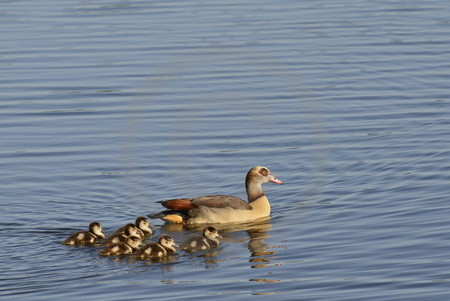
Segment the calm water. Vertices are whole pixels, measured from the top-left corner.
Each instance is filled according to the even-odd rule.
[[[446,1],[227,1],[80,1],[3,1],[0,12],[0,129],[0,236],[0,300],[63,300],[221,299],[314,300],[444,300],[450,298],[450,137],[450,9]],[[90,221],[100,221],[109,232],[138,216],[161,210],[157,200],[222,193],[244,197],[243,179],[252,165],[265,165],[286,184],[282,186],[266,184],[264,188],[274,209],[270,221],[257,224],[222,226],[223,244],[211,253],[180,254],[155,263],[98,257],[96,247],[67,247],[58,243],[73,231],[86,228]],[[179,242],[198,230],[166,225],[155,219],[155,234],[170,233]]]

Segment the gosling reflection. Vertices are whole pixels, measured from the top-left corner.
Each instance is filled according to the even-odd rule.
[[[154,257],[146,258],[145,260],[141,260],[136,258],[132,258],[130,262],[139,262],[140,264],[147,265],[156,264],[154,263],[162,264],[166,264],[173,263],[177,261],[177,256],[173,255],[167,255],[169,256],[159,257]],[[158,267],[162,270],[172,271],[172,265],[162,265]]]
[[[276,252],[275,247],[272,247],[265,243],[265,239],[270,238],[269,233],[272,227],[270,219],[266,219],[256,222],[248,223],[212,224],[224,238],[220,240],[225,244],[218,247],[219,248],[193,253],[186,254],[189,256],[194,256],[198,258],[205,258],[203,263],[205,268],[216,268],[219,262],[225,260],[218,258],[224,249],[230,249],[230,245],[238,245],[246,241],[245,245],[250,252],[250,257],[249,262],[255,264],[250,267],[255,268],[265,267],[272,264],[272,260],[273,256]],[[176,237],[176,240],[184,241],[188,235],[201,233],[205,227],[210,225],[190,225],[166,224],[162,226],[161,231],[165,232],[169,232]],[[248,237],[243,238],[241,233],[246,233]],[[241,252],[239,249],[235,252]]]
[[[256,263],[250,267],[255,268],[260,268],[265,267],[272,264],[271,260],[276,252],[273,248],[268,245],[264,240],[270,237],[268,233],[271,229],[272,226],[269,220],[265,222],[258,224],[248,228],[246,231],[249,237],[249,242],[247,243],[247,247],[250,252],[251,256],[248,262]]]

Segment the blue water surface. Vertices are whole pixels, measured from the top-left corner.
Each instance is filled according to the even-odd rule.
[[[248,298],[275,300],[444,300],[450,297],[449,183],[450,175],[450,50],[450,9],[446,1],[342,1],[133,1],[22,1],[3,2],[0,17],[0,92],[0,166],[1,300],[139,300],[210,299],[233,300]],[[91,221],[99,221],[108,233],[139,216],[162,210],[157,201],[178,197],[191,197],[212,194],[229,194],[245,198],[244,180],[247,170],[256,165],[266,165],[285,185],[265,184],[264,189],[272,205],[271,219],[257,223],[218,226],[224,238],[220,247],[205,253],[178,253],[160,261],[134,261],[130,257],[106,258],[98,256],[99,246],[72,247],[59,244],[72,232],[86,228]],[[155,236],[169,232],[179,243],[200,229],[166,225],[161,220],[152,220]]]

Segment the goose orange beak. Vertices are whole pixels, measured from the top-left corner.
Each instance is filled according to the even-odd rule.
[[[271,174],[268,175],[269,182],[279,184],[283,184],[283,182]]]

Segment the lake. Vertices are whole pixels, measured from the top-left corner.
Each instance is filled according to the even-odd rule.
[[[0,17],[0,86],[2,93],[0,105],[0,184],[1,278],[0,299],[5,300],[169,300],[180,299],[225,300],[249,298],[271,300],[444,300],[450,298],[450,103],[450,9],[446,1],[330,1],[135,1],[27,0],[3,2]],[[108,233],[140,216],[163,210],[157,200],[225,193],[245,198],[244,180],[246,172],[254,165],[266,165],[285,185],[264,184],[263,188],[273,207],[270,219],[253,223],[216,225],[223,237],[220,247],[206,252],[187,253],[182,251],[163,260],[135,261],[131,257],[107,258],[98,255],[99,246],[71,247],[59,243],[74,231],[87,229],[89,222],[99,221]],[[197,227],[183,227],[152,219],[154,238],[163,233],[171,234],[178,243],[201,230]]]

